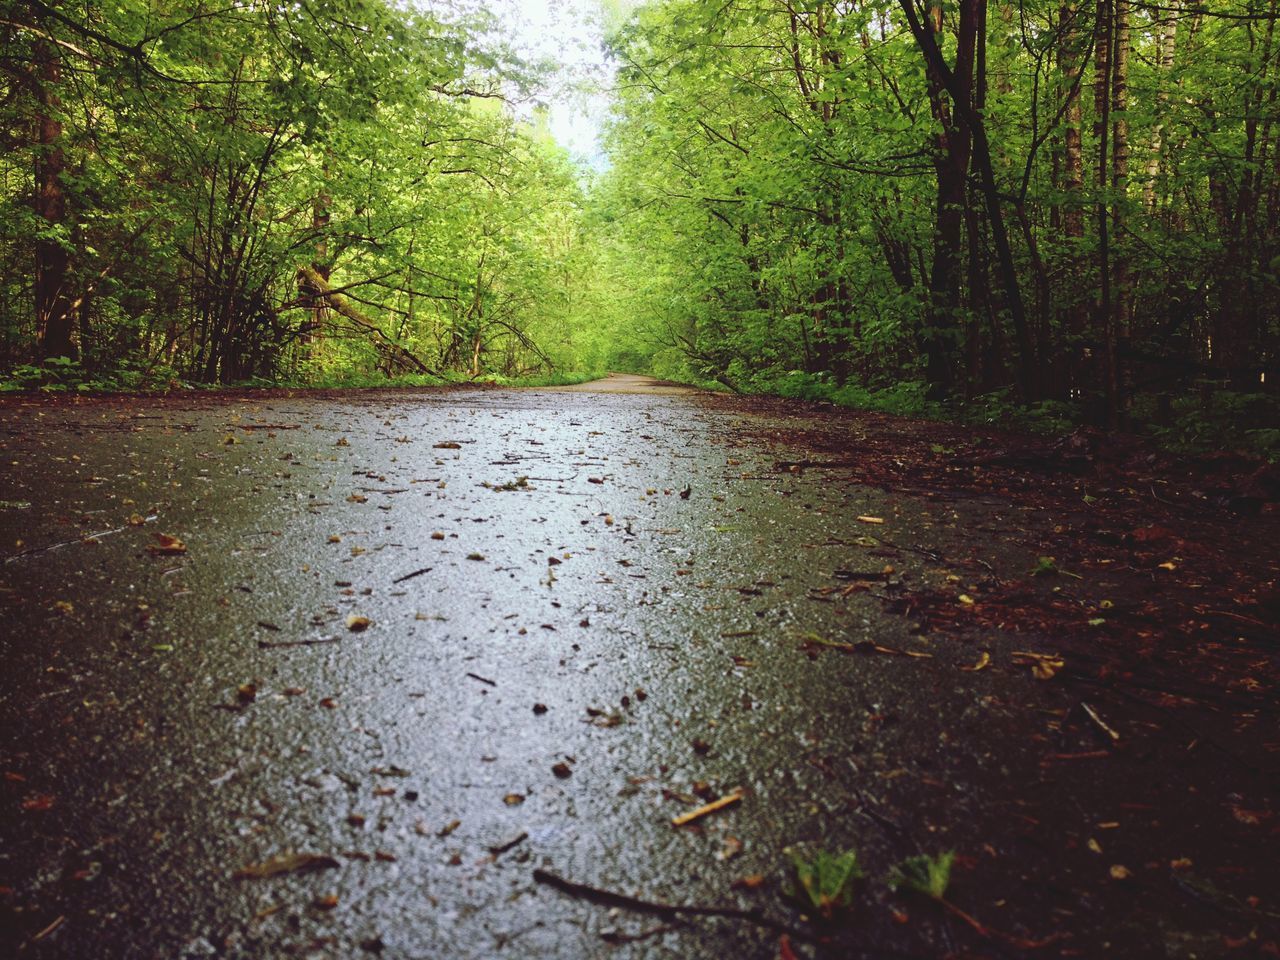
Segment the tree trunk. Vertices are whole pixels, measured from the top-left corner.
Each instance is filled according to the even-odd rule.
[[[312,210],[312,229],[316,236],[314,259],[311,266],[315,274],[327,283],[330,279],[332,266],[329,255],[328,241],[328,231],[331,220],[332,197],[323,185],[313,199]],[[316,338],[316,333],[322,330],[327,316],[327,307],[323,298],[318,298],[313,303],[311,319],[306,332],[300,339],[305,349],[309,352],[311,342]],[[328,180],[330,166],[327,155],[321,170],[323,179]]]
[[[1128,341],[1132,300],[1131,263],[1121,239],[1126,224],[1129,157],[1128,134],[1128,69],[1130,45],[1129,0],[1113,0],[1114,34],[1111,93],[1112,145],[1112,189],[1111,220],[1112,236],[1116,242],[1112,287],[1112,314],[1110,320],[1109,350],[1110,354],[1108,386],[1111,394],[1109,426],[1121,426],[1127,417],[1129,403],[1127,377],[1124,367]]]
[[[971,131],[961,117],[972,106],[974,57],[976,50],[978,0],[963,0],[954,72],[954,89],[949,90],[943,71],[937,63],[926,61],[929,100],[939,130],[935,137],[934,164],[937,183],[933,258],[930,273],[930,296],[921,343],[925,356],[930,398],[939,399],[950,395],[954,387],[953,353],[956,342],[960,297],[960,286],[968,176],[972,139]],[[943,10],[940,2],[931,0],[924,25],[940,55],[943,43]],[[954,102],[954,108],[948,104],[948,93]]]
[[[39,152],[37,157],[35,184],[35,214],[44,222],[44,231],[61,233],[65,228],[67,219],[66,200],[62,176],[66,166],[62,143],[62,126],[58,113],[61,104],[56,92],[61,78],[61,63],[53,45],[41,40],[35,46],[35,82]],[[66,247],[57,238],[43,237],[35,241],[34,288],[34,309],[41,354],[45,357],[73,357],[69,256]]]
[[[1086,377],[1082,343],[1087,329],[1087,303],[1079,294],[1087,282],[1086,272],[1080,269],[1085,231],[1083,194],[1084,172],[1082,141],[1082,113],[1079,81],[1082,68],[1080,34],[1078,25],[1079,7],[1074,1],[1060,6],[1062,30],[1059,54],[1065,98],[1063,144],[1063,200],[1061,222],[1068,258],[1065,322],[1068,343],[1064,390],[1060,391],[1066,399],[1079,396]]]
[[[422,373],[434,376],[438,374],[411,351],[389,338],[377,323],[365,315],[346,298],[331,289],[327,281],[311,267],[303,267],[299,272],[299,281],[315,291],[333,311],[348,320],[357,328],[368,334],[375,347],[386,355]]]
[[[1152,133],[1145,173],[1144,192],[1144,202],[1149,214],[1155,214],[1157,203],[1157,183],[1163,163],[1164,135],[1164,116],[1170,101],[1170,92],[1166,84],[1175,64],[1176,36],[1181,0],[1168,0],[1168,9],[1162,12],[1163,16],[1157,25],[1156,45],[1157,77],[1157,91],[1155,99],[1155,124]]]
[[[1034,375],[1038,364],[1028,325],[1015,264],[1001,205],[1001,197],[992,162],[992,151],[982,115],[972,106],[970,85],[962,77],[960,67],[964,64],[960,58],[954,71],[947,65],[932,30],[921,23],[912,0],[898,0],[929,70],[935,71],[950,94],[960,120],[967,126],[971,139],[974,167],[978,173],[991,235],[996,250],[1008,313],[1018,347],[1017,384],[1023,400],[1033,400],[1040,391]],[[960,7],[961,35],[967,28],[974,31],[977,9],[976,0],[962,0]]]
[[[1110,161],[1111,65],[1114,34],[1111,1],[1098,0],[1095,30],[1095,77],[1094,84],[1095,114],[1094,131],[1098,146],[1096,171],[1097,185],[1097,225],[1099,245],[1099,290],[1094,321],[1095,333],[1101,336],[1096,358],[1097,380],[1101,392],[1102,408],[1094,411],[1093,418],[1100,423],[1109,423],[1113,418],[1116,385],[1114,381],[1116,346],[1114,337],[1111,281],[1112,275],[1109,224]]]

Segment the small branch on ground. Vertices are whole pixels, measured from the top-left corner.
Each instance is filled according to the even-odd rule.
[[[805,933],[766,916],[760,909],[748,909],[671,904],[647,900],[572,881],[542,869],[535,869],[532,874],[535,882],[552,887],[566,894],[605,906],[615,907],[672,918],[683,916],[700,916],[742,920],[769,929],[807,940],[812,938]]]

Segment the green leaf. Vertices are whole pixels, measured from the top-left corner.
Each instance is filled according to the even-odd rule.
[[[895,890],[905,889],[920,893],[935,899],[942,899],[949,884],[951,871],[955,858],[955,851],[947,851],[935,857],[924,855],[909,858],[893,868],[888,883]]]
[[[1031,576],[1044,576],[1057,575],[1060,571],[1056,564],[1055,558],[1047,556],[1042,556],[1038,558],[1036,567],[1031,572]]]
[[[853,883],[864,874],[858,864],[856,850],[850,849],[836,855],[826,850],[819,850],[812,859],[808,859],[795,849],[788,849],[787,853],[792,861],[804,900],[824,918],[831,918],[837,911],[847,909],[853,902]]]

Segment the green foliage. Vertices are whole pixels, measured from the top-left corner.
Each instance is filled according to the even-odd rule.
[[[0,367],[4,388],[103,389],[175,382],[353,384],[535,381],[605,368],[888,412],[1056,431],[1082,421],[1149,429],[1168,445],[1191,450],[1227,445],[1273,457],[1280,453],[1280,254],[1280,124],[1259,122],[1280,91],[1270,39],[1277,13],[1235,0],[1178,15],[1128,4],[1128,75],[1114,89],[1110,125],[1100,122],[1089,54],[1109,28],[1090,4],[946,5],[940,46],[953,67],[961,35],[982,37],[985,101],[963,105],[937,85],[902,4],[608,0],[601,12],[617,75],[604,172],[583,171],[554,143],[545,111],[522,107],[547,79],[505,49],[485,4],[323,0],[296,9],[263,4],[217,6],[76,0],[55,17],[33,7],[0,18],[0,121]],[[32,304],[57,288],[66,348]],[[63,352],[80,366],[74,372],[40,362]],[[35,263],[62,279],[41,286]]]
[[[806,906],[816,910],[821,917],[828,919],[852,905],[854,894],[854,883],[864,875],[858,864],[856,851],[850,849],[836,855],[821,848],[811,858],[794,849],[788,849],[788,854],[794,867],[797,883],[796,898],[802,900]]]
[[[919,893],[937,900],[943,900],[950,881],[951,871],[955,858],[955,851],[948,851],[933,857],[921,855],[908,858],[893,868],[889,878],[889,885],[896,890],[908,890]]]
[[[526,387],[530,388],[573,385],[607,377],[608,370],[594,370],[565,373],[561,372],[512,378],[494,374],[479,378],[474,382],[481,382],[504,386]]]
[[[1275,268],[1280,219],[1261,200],[1261,180],[1274,197],[1279,175],[1241,158],[1280,148],[1275,124],[1262,139],[1249,119],[1280,86],[1247,25],[1258,13],[1241,0],[1180,20],[1129,7],[1128,101],[1110,106],[1126,129],[1126,167],[1097,171],[1096,117],[1088,56],[1106,26],[1086,4],[1064,24],[1059,4],[986,9],[987,99],[981,110],[998,200],[993,215],[976,165],[961,173],[960,194],[943,203],[937,161],[947,158],[936,117],[958,111],[950,96],[930,86],[920,47],[896,4],[713,5],[701,0],[656,0],[610,22],[622,87],[608,139],[612,166],[594,185],[588,203],[604,286],[590,290],[600,324],[613,332],[619,364],[688,380],[719,380],[742,391],[1057,432],[1083,421],[1155,426],[1170,443],[1229,443],[1267,452],[1280,418],[1269,399],[1265,419],[1240,430],[1187,395],[1191,378],[1214,371],[1244,395],[1275,398],[1275,357],[1280,354],[1280,289]],[[946,210],[960,210],[949,287],[938,280],[948,253],[939,240]],[[993,216],[1011,236],[1012,289],[999,270]],[[968,8],[950,6],[943,15],[943,52],[954,62],[959,20]],[[1082,70],[1078,117],[1062,109],[1074,70]],[[1066,179],[1069,126],[1081,146],[1078,179]],[[1146,402],[1162,398],[1183,411],[1163,420]],[[1094,212],[1102,207],[1112,228],[1105,252]],[[1010,304],[1015,289],[1027,306],[1020,330]]]
[[[285,386],[297,388],[339,389],[422,387],[438,386],[449,382],[445,377],[422,374],[405,374],[389,377],[384,374],[345,370],[299,379],[269,379],[249,381],[244,385],[257,386]]]
[[[43,350],[31,307],[32,265],[55,243],[65,254],[73,356],[86,371],[79,384],[129,386],[116,372],[125,358],[139,358],[140,369],[171,365],[185,379],[208,383],[276,382],[377,383],[406,374],[430,383],[454,373],[519,379],[600,367],[585,341],[593,338],[581,305],[579,277],[590,273],[582,242],[579,174],[546,134],[544,117],[519,117],[502,98],[523,98],[539,77],[496,42],[491,15],[472,5],[437,5],[423,11],[382,0],[322,0],[289,13],[268,4],[201,10],[127,0],[111,5],[85,0],[58,17],[0,21],[5,48],[0,114],[11,131],[0,165],[0,367],[10,367],[9,386],[69,382],[29,368]],[[62,213],[34,216],[35,175],[50,148],[27,136],[43,113],[60,124]],[[309,268],[339,293],[329,298],[302,272]],[[53,45],[31,46],[41,34],[55,38]]]
[[[50,393],[76,392],[83,393],[134,391],[168,391],[184,385],[171,368],[158,364],[143,364],[135,358],[126,358],[108,367],[90,373],[80,362],[65,357],[50,357],[38,363],[15,364],[4,376],[0,376],[0,392],[36,391]]]
[[[1019,402],[1011,389],[1005,388],[976,396],[970,399],[953,401],[947,404],[948,418],[963,422],[991,425],[1037,433],[1051,434],[1068,432],[1083,419],[1083,410],[1078,406],[1062,400],[1044,400],[1028,404]]]
[[[1152,424],[1151,431],[1164,445],[1179,451],[1195,453],[1226,446],[1273,460],[1280,458],[1280,396],[1227,390],[1215,383],[1201,383],[1199,389],[1174,398],[1161,406],[1160,397],[1139,397],[1136,414]]]
[[[1054,576],[1061,572],[1058,567],[1054,557],[1046,556],[1042,556],[1037,559],[1037,563],[1031,572],[1031,576]]]

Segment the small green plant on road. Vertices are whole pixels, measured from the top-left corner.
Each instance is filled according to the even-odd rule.
[[[856,850],[850,849],[837,855],[825,850],[820,850],[811,859],[795,849],[788,849],[788,854],[794,866],[799,887],[793,891],[794,898],[815,909],[822,918],[830,919],[838,913],[847,910],[852,904],[854,893],[854,883],[863,877],[863,872],[858,864]]]

